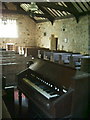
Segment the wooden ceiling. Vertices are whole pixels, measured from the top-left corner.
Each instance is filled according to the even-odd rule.
[[[39,22],[43,22],[48,20],[53,24],[54,21],[58,19],[62,19],[71,17],[75,17],[77,22],[78,22],[80,17],[85,15],[90,14],[90,2],[87,1],[89,0],[84,0],[87,2],[84,2],[81,0],[83,2],[36,2],[37,7],[38,5],[38,10],[33,12],[29,10],[27,11],[26,11],[21,7],[21,3],[22,4],[27,7],[32,3],[30,2],[22,2],[24,3],[20,2],[2,2],[2,13],[8,13],[19,14],[17,13],[21,14],[24,14],[30,16],[34,21],[38,23]]]

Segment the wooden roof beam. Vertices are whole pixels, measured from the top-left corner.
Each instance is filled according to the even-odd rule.
[[[43,6],[43,7],[47,7],[52,9],[59,10],[59,11],[65,11],[65,12],[68,12],[74,15],[78,23],[78,19],[79,19],[78,14],[80,12],[76,11],[76,10],[74,6],[72,7],[72,5],[70,3],[68,4],[68,2],[66,2],[67,3],[66,5],[70,7],[65,7],[65,6],[56,5],[55,3],[53,3],[52,4],[47,2],[40,2],[40,3],[38,2],[37,5]],[[74,10],[75,10],[75,13]],[[72,7],[72,8],[71,7]]]
[[[39,4],[39,2],[36,4],[44,7],[47,7],[53,9],[62,11],[66,11],[70,12],[70,10],[66,7],[58,5],[56,5],[56,4],[52,2],[53,3],[45,2],[40,2]]]
[[[2,14],[6,13],[7,14],[20,14],[27,15],[36,22],[36,20],[34,18],[30,17],[30,14],[24,11],[12,10],[2,10]]]
[[[2,4],[4,5],[5,9],[9,9],[8,8],[4,2]]]
[[[90,11],[85,11],[87,12],[79,13],[80,18],[82,16],[88,15],[86,14],[90,15]]]
[[[15,5],[17,9],[17,11],[22,10],[23,10],[20,6],[20,5],[19,1],[17,4],[17,2],[13,2],[14,6]]]
[[[2,10],[2,13],[6,13],[15,14],[19,14],[28,15],[30,18],[30,14],[35,15],[33,16],[40,17],[47,18],[44,14],[32,13],[30,11],[28,12],[15,10]],[[37,21],[33,18],[33,19],[35,22]],[[31,18],[32,18],[32,17],[31,16]]]
[[[12,4],[16,5],[17,9],[17,13],[27,15],[36,22],[36,20],[32,17],[29,15],[31,14],[23,10],[24,9],[20,7],[21,2],[20,4],[20,2],[15,2]]]
[[[42,6],[38,5],[39,9],[44,13],[45,18],[47,18],[52,24],[52,26],[55,19],[47,10],[45,10]]]
[[[3,8],[2,13],[7,13],[18,14],[22,14],[26,15],[28,14],[24,11],[22,11],[20,10],[21,11],[15,10],[8,10],[10,9],[6,10],[7,9],[4,10]]]
[[[71,2],[64,2],[67,6],[69,10],[70,8],[70,10],[75,17],[78,24],[79,18],[79,12],[74,6]]]
[[[31,11],[27,11],[29,12],[25,12],[29,15],[32,14],[34,16],[38,17],[42,17],[46,18],[47,17],[43,14],[35,13]]]

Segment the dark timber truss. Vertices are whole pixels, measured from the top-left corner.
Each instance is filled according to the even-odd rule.
[[[38,23],[39,22],[49,21],[48,20],[53,24],[53,22],[57,19],[64,19],[70,17],[75,17],[76,21],[79,22],[80,18],[80,17],[85,15],[90,14],[90,2],[86,1],[87,2],[84,2],[81,0],[81,2],[36,2],[36,4],[38,7],[39,12],[26,11],[22,8],[20,6],[21,4],[25,4],[26,6],[32,3],[30,2],[11,2],[13,3],[9,2],[11,3],[6,2],[2,2],[2,11],[1,9],[2,14],[5,13],[21,14],[27,15],[33,19],[34,21]]]

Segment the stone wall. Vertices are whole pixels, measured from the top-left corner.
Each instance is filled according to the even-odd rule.
[[[36,23],[31,19],[29,19],[31,18],[25,15],[16,14],[14,15],[9,14],[5,15],[7,14],[2,15],[6,18],[16,19],[17,21],[17,26],[18,34],[18,38],[0,38],[0,47],[3,48],[1,47],[5,48],[6,47],[6,43],[15,43],[16,48],[18,46],[24,46],[22,47],[27,46],[31,47],[29,46],[35,46],[36,45],[35,40],[35,33],[34,35],[36,28],[35,30],[36,26]]]
[[[79,23],[77,23],[75,18],[70,18],[58,20],[55,21],[53,25],[49,22],[38,23],[36,24],[30,17],[23,15],[15,14],[17,15],[10,15],[12,14],[5,15],[4,13],[4,17],[15,19],[17,20],[18,34],[18,38],[0,38],[0,45],[1,49],[2,47],[4,48],[6,47],[6,43],[15,43],[15,47],[24,46],[22,47],[28,46],[26,47],[35,46],[47,48],[51,49],[50,48],[50,42],[52,34],[56,37],[58,38],[58,50],[62,50],[62,49],[67,51],[80,52],[83,54],[85,54],[89,53],[90,45],[90,24],[89,22],[90,16],[84,16],[80,18]]]
[[[50,38],[53,33],[54,35],[54,36],[58,37],[58,50],[62,50],[62,49],[67,51],[80,52],[83,54],[87,54],[88,53],[88,49],[89,33],[89,26],[88,28],[89,20],[89,16],[87,15],[88,16],[81,17],[78,24],[75,19],[76,18],[72,18],[66,19],[56,20],[53,25],[49,22],[39,23],[37,25],[36,33],[37,46],[43,47],[50,48]]]

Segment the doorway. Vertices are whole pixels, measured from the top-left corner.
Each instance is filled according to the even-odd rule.
[[[56,44],[56,51],[58,48],[58,38],[55,38]]]
[[[58,48],[58,37],[55,37],[53,33],[50,38],[50,49],[53,50],[57,50]]]
[[[15,47],[14,43],[6,43],[6,50],[9,51],[15,51]]]

